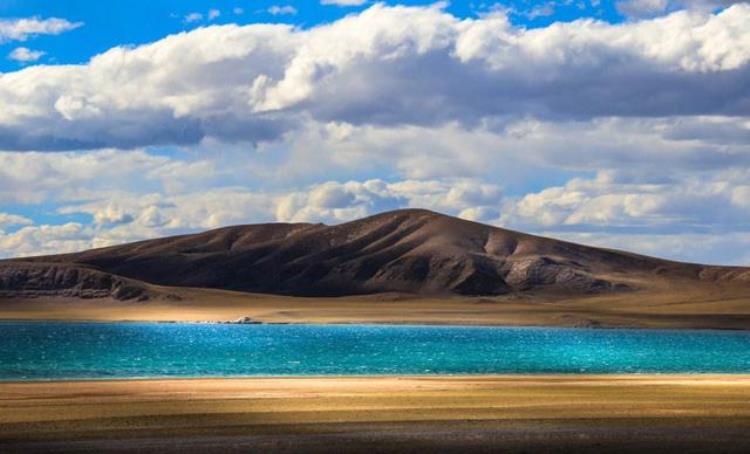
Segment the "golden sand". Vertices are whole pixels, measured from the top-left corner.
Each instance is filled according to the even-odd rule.
[[[304,446],[312,450],[335,446],[366,450],[372,443],[398,451],[405,446],[451,447],[454,440],[462,440],[477,448],[489,448],[503,442],[507,448],[521,449],[557,446],[595,447],[597,443],[622,443],[627,447],[640,440],[675,449],[688,440],[694,449],[710,439],[716,446],[742,447],[750,444],[750,431],[750,375],[547,375],[543,376],[363,377],[144,380],[0,383],[0,447],[41,450],[75,446],[159,451],[189,439],[195,442],[181,450],[200,446],[203,452],[244,443],[287,443],[290,450]],[[452,438],[440,441],[449,432]]]

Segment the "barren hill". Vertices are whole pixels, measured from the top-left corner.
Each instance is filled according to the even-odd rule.
[[[388,292],[400,292],[427,295],[490,295],[534,293],[577,294],[632,291],[670,282],[695,281],[750,283],[750,269],[679,263],[617,251],[596,248],[534,236],[463,220],[424,210],[397,210],[334,226],[319,224],[263,224],[228,227],[202,233],[151,240],[71,254],[0,261],[0,295],[9,297],[48,295],[83,297],[109,296],[118,299],[147,299],[153,294],[152,286],[212,288],[245,292],[303,296],[339,296]]]

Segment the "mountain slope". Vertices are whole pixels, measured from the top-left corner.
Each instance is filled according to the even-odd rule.
[[[750,282],[750,268],[719,267],[679,263],[617,251],[594,248],[525,234],[467,221],[423,210],[398,210],[334,226],[319,224],[265,224],[229,227],[196,234],[152,240],[71,254],[0,261],[0,295],[10,296],[33,293],[108,296],[119,298],[149,298],[149,285],[214,288],[247,292],[310,296],[337,296],[385,292],[404,292],[422,294],[494,295],[521,292],[583,293],[618,291],[646,288],[662,282],[685,281],[719,281]]]

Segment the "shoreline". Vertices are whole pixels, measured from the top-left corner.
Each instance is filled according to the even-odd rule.
[[[684,329],[750,331],[750,287],[702,287],[669,288],[625,293],[585,295],[527,295],[523,297],[437,297],[382,294],[331,298],[326,297],[310,298],[242,293],[208,289],[170,288],[170,292],[180,295],[180,300],[155,299],[143,302],[55,297],[42,297],[21,299],[0,298],[0,320],[17,321],[101,322],[214,323],[236,322],[243,318],[264,324],[344,324],[462,326],[497,326],[626,329]]]
[[[533,373],[483,373],[473,374],[469,373],[381,374],[347,374],[325,375],[318,374],[260,375],[206,376],[172,376],[93,378],[65,378],[13,380],[0,379],[0,385],[49,384],[79,384],[149,382],[162,382],[183,381],[187,382],[210,381],[281,380],[378,380],[382,379],[413,380],[431,379],[442,380],[475,380],[488,379],[508,381],[517,380],[569,380],[573,379],[616,380],[628,380],[659,379],[699,381],[716,380],[750,380],[750,371],[746,372],[621,372],[605,373],[563,372],[551,373],[547,372]]]
[[[605,373],[561,372],[551,373],[547,372],[537,373],[463,373],[453,374],[447,373],[411,374],[372,374],[300,375],[248,375],[226,376],[165,376],[143,377],[87,378],[38,379],[24,380],[0,380],[0,385],[49,384],[78,384],[147,382],[214,381],[311,380],[387,380],[391,379],[402,380],[481,380],[486,379],[506,381],[521,380],[569,380],[578,378],[589,380],[615,380],[619,381],[653,379],[700,381],[719,380],[734,381],[732,380],[750,381],[750,371],[746,372],[623,372]]]
[[[141,324],[186,325],[220,325],[243,326],[355,326],[429,327],[462,328],[511,328],[534,329],[596,330],[666,331],[685,332],[689,331],[708,332],[750,332],[750,326],[746,327],[711,328],[691,327],[684,328],[670,327],[629,326],[607,325],[583,326],[528,324],[480,323],[439,322],[354,321],[317,322],[303,321],[268,322],[262,321],[250,323],[216,320],[218,321],[202,320],[150,320],[114,319],[110,320],[90,319],[81,319],[3,318],[0,313],[0,323],[61,324]]]

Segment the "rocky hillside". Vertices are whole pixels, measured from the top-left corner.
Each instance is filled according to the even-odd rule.
[[[229,227],[196,234],[152,240],[72,254],[0,261],[0,296],[55,294],[84,297],[110,296],[119,299],[148,298],[147,285],[215,288],[250,292],[307,296],[338,296],[385,292],[402,292],[439,295],[493,295],[521,292],[587,293],[634,290],[655,281],[699,280],[750,282],[750,270],[745,268],[708,266],[673,262],[617,251],[607,250],[539,237],[467,221],[423,210],[398,210],[334,226],[319,224],[264,224]]]

